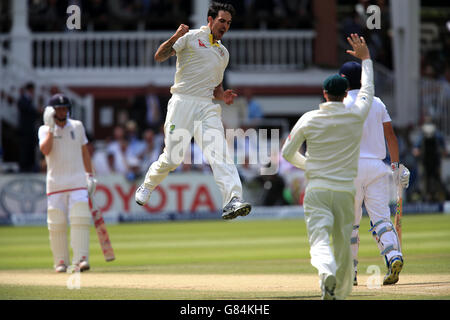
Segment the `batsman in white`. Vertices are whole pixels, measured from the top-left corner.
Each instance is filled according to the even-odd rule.
[[[198,29],[190,30],[187,25],[181,24],[174,35],[160,46],[155,54],[155,60],[161,62],[166,60],[173,55],[177,55],[176,71],[174,84],[171,88],[172,96],[168,104],[168,110],[164,126],[165,138],[165,148],[158,160],[151,164],[144,181],[136,191],[135,200],[140,205],[147,203],[153,190],[162,182],[169,173],[177,168],[184,158],[183,154],[190,142],[192,136],[202,149],[212,169],[215,180],[221,192],[223,201],[223,219],[233,219],[239,216],[245,216],[250,213],[251,205],[242,201],[242,186],[236,167],[228,153],[221,116],[221,106],[212,102],[212,98],[223,100],[227,105],[232,104],[234,99],[237,95],[231,90],[224,90],[222,83],[224,72],[229,62],[229,53],[220,41],[225,33],[229,30],[235,10],[230,4],[218,3],[212,3],[208,10],[207,18],[208,24]],[[184,139],[182,149],[179,145],[180,138]]]
[[[354,285],[357,285],[357,274],[359,239],[359,230],[362,213],[362,202],[365,204],[370,220],[372,234],[377,243],[381,254],[385,259],[388,270],[383,282],[384,285],[395,284],[399,279],[399,275],[403,266],[403,261],[399,238],[391,221],[389,203],[390,199],[389,188],[389,174],[393,174],[394,184],[407,188],[409,184],[409,170],[403,165],[399,163],[398,141],[392,126],[392,122],[385,105],[378,97],[374,97],[373,103],[364,125],[360,148],[360,155],[358,167],[358,174],[355,180],[356,193],[355,198],[355,217],[351,242],[354,267]],[[342,65],[338,72],[349,80],[350,88],[347,96],[343,101],[348,109],[354,104],[361,86],[361,64],[352,61]],[[391,169],[382,161],[386,156],[385,140],[388,148],[391,162]]]
[[[67,237],[68,225],[68,218],[70,222],[70,229],[71,245],[73,252],[72,264],[81,271],[89,271],[89,236],[91,221],[91,215],[88,203],[88,196],[94,193],[96,185],[96,180],[93,175],[91,159],[87,146],[88,142],[82,122],[68,118],[71,107],[71,102],[67,97],[61,94],[56,94],[50,100],[44,112],[44,124],[39,129],[38,133],[40,150],[45,156],[47,167],[46,189],[47,195],[47,219],[50,243],[54,261],[55,272],[65,272],[70,263]]]
[[[371,106],[374,94],[373,68],[368,49],[364,39],[353,33],[347,40],[354,50],[347,50],[348,53],[362,60],[362,86],[352,107],[347,110],[342,102],[347,94],[348,81],[338,74],[328,77],[323,84],[323,95],[327,102],[320,104],[319,109],[307,112],[297,122],[282,149],[283,157],[297,167],[304,170],[308,181],[304,199],[304,209],[310,247],[311,263],[318,271],[322,293],[322,299],[345,299],[350,293],[352,289],[353,269],[350,242],[354,217],[354,199],[355,193],[354,180],[357,174],[360,142],[364,123]],[[305,141],[307,145],[306,158],[298,151]],[[333,240],[333,251],[330,242],[330,235]]]

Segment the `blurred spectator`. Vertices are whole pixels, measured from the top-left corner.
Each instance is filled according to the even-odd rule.
[[[115,30],[119,31],[123,30],[126,31],[137,30],[139,20],[138,5],[137,1],[117,0],[107,0],[108,8],[110,15],[108,22],[109,22],[109,30]]]
[[[87,25],[88,30],[99,31],[105,31],[109,29],[109,8],[106,0],[83,0],[82,6],[83,8],[83,13],[86,17],[88,26]]]
[[[441,179],[441,163],[442,157],[446,156],[446,148],[445,141],[443,136],[432,121],[431,117],[426,117],[425,122],[422,126],[421,132],[413,150],[414,155],[420,159],[423,180],[422,187],[424,188],[423,195],[424,200],[428,202],[443,202],[446,198],[446,191]]]
[[[133,103],[130,112],[130,118],[136,122],[139,130],[144,130],[145,128],[149,128],[156,132],[159,132],[160,128],[164,121],[165,116],[163,112],[159,97],[155,92],[155,88],[151,85],[149,85],[146,90],[146,95],[140,95],[136,96]]]
[[[269,206],[286,205],[287,203],[283,195],[285,188],[285,183],[283,178],[277,173],[264,174],[264,168],[268,168],[272,164],[269,164],[263,168],[262,167],[263,172],[255,179],[260,183],[261,186],[260,191],[262,188],[262,201],[261,205],[265,206]]]
[[[161,146],[158,146],[157,141],[155,141],[155,132],[151,129],[146,129],[143,134],[144,148],[138,157],[140,162],[140,173],[145,175],[147,171],[151,164],[157,160],[161,152]]]
[[[344,40],[352,33],[363,34],[364,26],[365,24],[361,21],[359,13],[355,10],[354,9],[351,15],[344,18],[342,24],[342,36]]]
[[[277,9],[285,13],[284,15],[285,19],[280,21],[280,27],[282,28],[309,29],[313,27],[311,16],[311,0],[274,0],[275,8],[276,13]]]
[[[34,103],[35,91],[35,87],[33,83],[26,84],[18,101],[19,117],[20,152],[19,159],[20,172],[36,172],[39,170],[36,164],[36,148],[38,144],[37,133],[40,115],[42,114],[42,108],[37,109]]]
[[[151,0],[148,4],[148,0],[141,0],[141,5],[149,10],[149,15],[145,17],[146,23],[146,29],[155,30],[167,30],[176,29],[181,23],[190,25],[190,21],[192,1],[188,0]]]
[[[112,170],[108,159],[107,144],[106,142],[97,141],[94,148],[91,160],[94,168],[95,174],[98,176],[111,174]]]
[[[398,145],[399,149],[399,156],[400,162],[408,168],[410,172],[410,176],[409,187],[405,191],[407,200],[413,202],[417,202],[421,200],[419,181],[418,177],[419,173],[418,163],[416,157],[412,154],[413,146],[410,137],[410,133],[414,126],[410,126],[403,129],[396,127],[395,126],[394,130],[397,134]],[[391,162],[388,151],[387,156],[384,162],[389,166]]]
[[[125,133],[126,139],[128,142],[128,146],[126,152],[127,158],[130,159],[137,158],[141,155],[145,148],[145,142],[140,139],[138,133],[137,126],[136,122],[132,120],[128,120],[125,125]]]
[[[62,0],[30,0],[29,3],[29,24],[32,31],[39,32],[60,32],[65,30],[66,24],[66,19],[67,15],[66,12],[68,5],[68,1]]]
[[[241,180],[243,184],[250,184],[258,177],[259,173],[259,166],[255,164],[250,164],[249,157],[247,154],[245,157],[244,163],[240,164],[238,162],[237,167]]]
[[[126,137],[124,128],[120,126],[116,126],[114,129],[114,137],[107,147],[108,161],[110,168],[112,168],[112,172],[122,174],[129,180],[134,180],[138,177],[139,171],[139,162],[137,158],[129,155],[128,151],[129,143]]]
[[[254,98],[251,89],[246,88],[245,90],[244,88],[244,95],[247,101],[247,115],[246,124],[251,127],[253,127],[258,126],[258,125],[263,118],[264,116],[261,106]]]

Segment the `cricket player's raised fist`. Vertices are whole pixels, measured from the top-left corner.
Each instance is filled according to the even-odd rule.
[[[175,36],[178,38],[182,37],[184,35],[189,32],[189,26],[185,25],[186,24],[181,24],[178,28],[176,32],[175,31]]]
[[[364,38],[363,37],[359,37],[358,34],[351,34],[350,37],[347,37],[347,40],[352,47],[353,50],[347,50],[346,52],[353,56],[362,60],[369,59],[370,59],[370,53]]]

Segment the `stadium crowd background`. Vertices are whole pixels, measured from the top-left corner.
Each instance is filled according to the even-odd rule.
[[[163,147],[162,125],[164,120],[169,94],[149,85],[145,93],[129,97],[116,118],[114,129],[106,136],[89,132],[90,146],[97,176],[115,173],[123,174],[131,181],[142,178],[151,162],[159,155]],[[71,4],[78,4],[82,9],[82,24],[87,27],[81,31],[132,31],[175,30],[179,24],[189,22],[193,0],[82,0],[78,1],[50,0],[29,0],[29,26],[32,32],[66,32],[66,7]],[[450,175],[444,178],[441,172],[436,173],[436,167],[442,169],[442,162],[449,154],[449,140],[433,122],[439,117],[432,101],[421,107],[421,118],[417,124],[404,128],[396,128],[400,146],[400,160],[412,171],[411,183],[407,193],[407,201],[439,201],[450,200]],[[340,0],[338,4],[338,22],[341,44],[349,33],[355,32],[366,37],[374,60],[391,70],[393,66],[392,41],[388,1],[362,1]],[[45,102],[33,96],[33,82],[22,87],[22,96],[17,103],[20,119],[18,128],[7,128],[9,132],[3,134],[2,151],[3,162],[17,162],[19,172],[45,172],[45,161],[37,149],[37,129],[42,123],[42,114]],[[244,1],[230,0],[237,10],[237,15],[233,20],[232,30],[240,29],[251,30],[310,29],[314,26],[311,6],[313,0],[254,0]],[[450,98],[450,26],[445,17],[445,12],[449,13],[449,6],[440,1],[421,1],[421,23],[437,27],[437,36],[430,41],[421,43],[421,62],[420,69],[422,78],[438,80]],[[265,188],[266,192],[261,204],[268,205],[294,204],[301,202],[297,191],[293,191],[288,181],[296,169],[280,158],[280,169],[278,175],[260,176],[258,166],[246,163],[238,166],[243,182],[255,188]],[[240,94],[241,128],[264,128],[263,120],[268,118],[254,98],[252,91],[233,88]],[[365,9],[370,3],[381,7],[383,29],[367,30]],[[12,26],[9,0],[0,0],[0,33],[8,33]],[[182,164],[176,172],[196,171],[209,172],[209,165],[203,161],[203,164]],[[186,155],[192,159],[202,159],[201,151],[192,143],[191,153]],[[235,149],[247,147],[235,143],[230,146]],[[288,119],[292,126],[300,115]],[[23,141],[24,137],[29,143],[10,143]],[[344,57],[339,56],[339,63],[343,62]]]

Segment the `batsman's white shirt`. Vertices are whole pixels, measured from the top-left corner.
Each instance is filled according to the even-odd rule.
[[[219,42],[213,44],[211,30],[208,26],[204,26],[199,29],[192,30],[187,33],[176,41],[173,47],[177,55],[176,71],[174,84],[171,88],[171,94],[181,94],[196,97],[213,98],[214,89],[222,82],[224,71],[228,64],[229,58],[229,54],[226,48]]]
[[[364,124],[360,147],[360,158],[378,159],[383,160],[386,156],[386,150],[384,132],[382,124],[383,123],[392,121],[387,111],[385,104],[378,97],[374,97],[370,111]],[[350,90],[343,102],[347,108],[351,107],[355,102],[359,90]]]
[[[86,175],[82,155],[82,146],[88,143],[83,124],[79,120],[67,119],[67,123],[63,128],[57,125],[55,127],[53,144],[51,152],[45,157],[47,165],[47,194],[49,195],[54,193],[87,188]],[[49,130],[48,126],[44,125],[39,128],[38,134],[39,138],[39,145],[43,142],[47,135]]]

